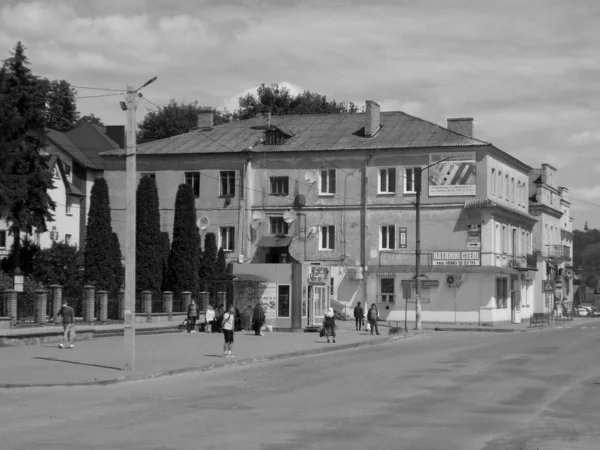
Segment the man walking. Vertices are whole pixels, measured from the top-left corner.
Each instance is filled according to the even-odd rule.
[[[256,336],[264,336],[261,330],[265,322],[265,314],[263,306],[260,300],[254,308],[253,319],[253,326]]]
[[[58,344],[59,348],[65,348],[65,341],[68,342],[68,348],[73,348],[74,346],[73,341],[75,340],[74,311],[72,307],[68,306],[66,301],[59,310],[56,317],[62,317],[62,321],[64,332],[63,336],[62,343]]]
[[[369,310],[367,318],[369,322],[371,330],[371,335],[373,335],[374,330],[378,336],[380,334],[378,330],[378,322],[377,322],[379,318],[378,311],[374,302]]]
[[[228,312],[224,313],[221,324],[224,336],[224,350],[223,357],[235,357],[232,353],[232,349],[234,340],[234,325],[235,321],[234,306],[230,305]]]
[[[187,316],[188,320],[188,332],[192,333],[196,333],[195,329],[197,317],[198,317],[198,310],[197,305],[194,300],[191,300],[191,302],[188,308]]]
[[[358,302],[356,307],[354,309],[354,314],[356,329],[356,331],[361,331],[362,324],[364,316],[364,311],[361,305],[361,302]]]

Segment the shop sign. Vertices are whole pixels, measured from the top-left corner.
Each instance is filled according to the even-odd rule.
[[[428,288],[431,287],[439,287],[439,280],[421,280],[420,283],[420,287]],[[416,280],[412,279],[410,280],[402,280],[401,283],[404,286],[412,285],[413,289],[416,284]]]
[[[429,189],[429,196],[472,196],[476,195],[476,156],[475,152],[463,152],[459,153],[436,153],[430,155],[430,163],[432,164],[428,171]]]
[[[467,248],[475,250],[481,249],[481,225],[477,224],[469,224],[467,227]]]
[[[432,266],[481,266],[481,255],[480,251],[434,251],[432,254]]]
[[[311,266],[309,272],[309,282],[311,283],[326,284],[328,279],[328,268],[319,266]]]

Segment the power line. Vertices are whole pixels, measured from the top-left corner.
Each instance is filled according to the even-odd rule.
[[[158,109],[160,109],[160,107],[146,98],[147,97],[141,96],[141,98],[152,105]]]
[[[75,97],[78,99],[93,98],[104,97],[115,96],[119,96],[123,94],[102,94],[100,95],[83,96]]]
[[[104,91],[109,91],[122,92],[126,92],[126,90],[120,89],[102,88],[96,87],[76,86],[71,86],[71,87],[79,89],[97,90]]]
[[[600,204],[593,203],[588,201],[575,198],[571,196],[569,198],[576,201],[588,204],[593,206],[600,207]]]

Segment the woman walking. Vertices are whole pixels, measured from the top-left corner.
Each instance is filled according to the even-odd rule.
[[[327,343],[330,343],[330,335],[333,339],[333,343],[335,343],[336,334],[335,329],[335,317],[334,313],[333,308],[329,308],[329,311],[325,315],[323,323],[324,332],[327,337]]]
[[[212,333],[212,326],[215,319],[215,312],[212,305],[209,304],[205,316],[205,332],[210,333]]]
[[[265,314],[263,306],[260,300],[254,308],[253,317],[253,327],[256,336],[264,336],[261,330],[265,322]]]

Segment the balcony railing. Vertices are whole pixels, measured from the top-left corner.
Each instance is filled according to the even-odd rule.
[[[522,270],[528,270],[537,269],[537,257],[532,254],[528,254],[524,255],[507,255],[507,263],[508,267],[510,267]]]
[[[546,245],[546,256],[549,258],[564,260],[570,260],[570,247],[565,245]]]

